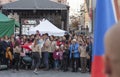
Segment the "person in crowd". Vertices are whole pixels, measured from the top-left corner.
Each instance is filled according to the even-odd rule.
[[[41,62],[40,67],[43,67],[44,60],[43,59],[43,51],[42,53],[43,49],[44,41],[44,36],[43,38],[44,35],[40,36],[39,35],[38,43],[41,50],[40,53],[40,58]]]
[[[34,40],[34,35],[31,35],[30,38],[30,42],[33,42]]]
[[[36,35],[42,36],[41,35],[38,29],[36,32]]]
[[[69,56],[69,52],[68,47],[69,49],[68,42],[66,42],[63,48],[63,70],[65,73],[68,69],[68,64],[69,58],[68,60]]]
[[[59,38],[57,38],[56,41],[57,46],[60,46],[61,44],[61,39]]]
[[[3,51],[2,47],[1,38],[0,39],[0,65],[2,62],[2,58],[3,54],[2,56]]]
[[[70,35],[69,34],[67,31],[64,36],[65,36],[66,40],[69,40]]]
[[[52,36],[50,37],[51,45],[50,44],[51,49],[49,55],[50,55],[49,58],[50,64],[50,68],[54,68],[54,64],[53,53],[55,51],[56,47],[56,41],[54,36]]]
[[[35,38],[34,43],[31,48],[32,50],[32,55],[34,63],[34,67],[35,67],[34,73],[37,74],[39,72],[37,72],[40,65],[40,56],[39,52],[41,51],[39,44],[38,44],[36,39]]]
[[[28,49],[22,48],[22,52],[26,54],[28,54],[30,51],[30,49]],[[25,44],[29,44],[29,41],[27,40],[23,43]]]
[[[10,47],[7,47],[5,55],[7,60],[7,65],[9,69],[11,65],[12,67],[13,55]]]
[[[43,40],[39,38],[42,38],[38,35],[36,35],[35,40],[37,40],[37,44],[39,45],[40,49],[40,55],[41,53],[41,43]]]
[[[9,37],[13,40],[16,40],[14,33],[13,35],[10,36],[12,37]]]
[[[87,38],[87,45],[86,49],[87,55],[87,64],[89,71],[90,72],[91,72],[91,68],[92,58],[92,43],[91,39],[93,38]]]
[[[79,49],[78,51],[79,47],[79,44],[78,44],[76,39],[73,39],[69,49],[70,51],[70,58],[72,62],[72,72],[77,72],[78,70],[78,65],[80,54],[79,53]]]
[[[51,42],[49,38],[47,33],[45,34],[44,35],[44,39],[45,37],[44,41],[43,50],[44,54],[43,52],[44,56],[44,62],[46,69],[45,67],[45,71],[48,70],[49,70],[49,54],[51,47],[50,48]]]
[[[60,52],[59,46],[56,46],[56,48],[54,52],[53,52],[54,64],[55,70],[59,70],[60,65],[59,64],[59,57],[60,59],[59,50]]]
[[[10,47],[12,52],[13,52],[13,48],[15,43],[15,37],[13,36],[11,36],[10,41]]]
[[[40,48],[42,48],[44,44],[44,40],[42,35],[41,37],[39,37],[38,41]]]
[[[25,50],[21,50],[20,55],[20,59],[21,57],[20,62],[22,65],[22,60],[24,56],[25,58],[26,54],[26,51]]]
[[[73,38],[77,40],[78,38],[76,33]]]
[[[87,60],[87,56],[86,47],[86,43],[83,41],[81,45],[79,46],[80,58],[81,63],[80,61],[81,65],[81,72],[84,73],[86,72]]]
[[[4,38],[1,38],[0,41],[0,64],[4,64],[5,57],[5,53],[3,49],[3,42]]]
[[[20,44],[21,42],[21,38],[18,36],[16,36],[16,42],[17,40]]]
[[[21,37],[20,44],[23,45],[24,45],[26,41],[22,38]]]
[[[16,39],[15,44],[13,50],[14,58],[13,62],[14,60],[13,65],[13,69],[16,69],[18,72],[19,70],[20,56],[21,48],[20,44]]]
[[[63,50],[64,46],[63,43],[60,47],[59,53],[59,57],[60,67],[61,71],[63,68],[63,54],[64,48]]]
[[[3,56],[4,59],[3,64],[4,64],[8,65],[8,61],[5,56],[6,51],[9,46],[10,48],[10,43],[8,37],[9,36],[5,36],[2,42],[2,46],[4,53],[4,58]]]
[[[66,37],[63,36],[62,39],[62,44],[60,45],[64,45],[66,41]]]

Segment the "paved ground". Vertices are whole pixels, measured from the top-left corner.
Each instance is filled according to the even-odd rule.
[[[83,74],[79,72],[75,73],[71,72],[67,72],[55,71],[39,71],[39,74],[37,75],[34,74],[33,71],[29,70],[30,71],[26,70],[20,70],[19,72],[13,73],[12,69],[11,72],[10,70],[8,71],[3,70],[5,71],[0,71],[0,77],[90,77],[90,74],[89,73]]]

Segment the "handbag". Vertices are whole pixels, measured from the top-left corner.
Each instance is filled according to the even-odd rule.
[[[87,55],[87,59],[90,59],[90,57],[88,53]]]

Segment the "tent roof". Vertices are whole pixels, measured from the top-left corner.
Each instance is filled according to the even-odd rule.
[[[13,20],[13,19],[8,18],[7,16],[0,12],[0,22],[5,22]],[[16,21],[15,20],[15,25],[16,27],[20,27],[20,23]]]
[[[20,0],[18,1],[6,4],[2,6],[2,9],[6,9],[19,10],[34,10],[32,9],[41,10],[67,10],[67,7],[69,6],[62,4],[58,3],[48,0]]]
[[[9,18],[0,12],[0,22],[8,21],[13,20]]]
[[[16,21],[15,22],[15,27],[20,27],[20,23]]]
[[[40,31],[41,34],[48,33],[50,35],[59,36],[63,36],[65,33],[65,31],[58,28],[50,22],[47,20],[43,19],[38,26],[35,27],[30,29],[29,33],[31,34],[35,34],[37,30]]]

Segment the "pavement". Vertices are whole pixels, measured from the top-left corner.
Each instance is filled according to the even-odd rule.
[[[43,70],[38,71],[38,74],[34,74],[32,70],[22,70],[14,72],[12,71],[14,70],[2,70],[4,71],[0,71],[0,77],[90,77],[90,74],[88,73],[84,73],[76,72],[78,73],[72,72],[68,71],[70,72],[55,71],[53,70],[45,71],[41,71]]]

